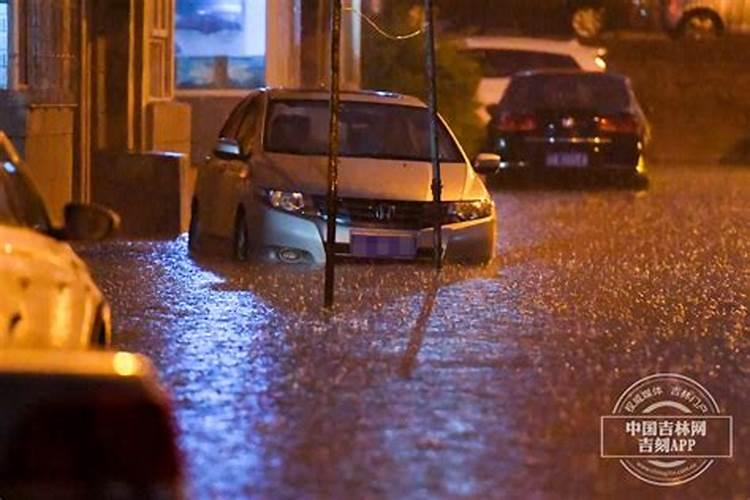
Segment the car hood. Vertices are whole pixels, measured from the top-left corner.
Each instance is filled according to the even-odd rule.
[[[4,226],[0,225],[0,348],[10,347],[25,348],[68,348],[85,347],[91,339],[91,328],[102,302],[102,295],[90,276],[87,267],[69,246],[29,229]]]
[[[338,193],[341,198],[361,198],[404,201],[431,201],[432,166],[430,162],[341,157],[339,161],[338,180]],[[277,154],[268,154],[254,164],[252,176],[256,185],[263,188],[297,191],[314,195],[324,195],[327,190],[328,159],[324,157]],[[465,163],[441,163],[441,169],[443,188],[442,199],[448,201],[482,199],[488,197],[486,189],[474,170]]]

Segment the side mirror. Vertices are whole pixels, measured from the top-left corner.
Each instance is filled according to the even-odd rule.
[[[242,160],[246,159],[248,155],[244,155],[237,140],[228,138],[220,138],[214,151],[215,155],[219,158],[226,160]]]
[[[62,236],[67,240],[99,241],[107,238],[113,235],[120,226],[120,218],[117,213],[103,206],[92,204],[71,203],[65,206],[64,213],[65,224],[62,230]]]
[[[499,155],[492,153],[480,153],[475,159],[474,164],[474,168],[477,173],[484,174],[492,174],[497,172],[500,167],[501,158]]]
[[[501,109],[499,104],[493,104],[486,106],[486,110],[489,115],[494,119],[498,118],[499,117],[501,113]]]

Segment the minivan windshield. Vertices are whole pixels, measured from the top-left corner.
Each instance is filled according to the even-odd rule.
[[[340,156],[419,161],[431,161],[428,112],[425,108],[365,102],[345,102],[341,104],[340,127]],[[273,100],[268,113],[265,141],[265,150],[269,152],[304,155],[328,155],[329,103],[323,100]],[[440,159],[446,162],[464,162],[460,150],[442,122],[439,129]]]

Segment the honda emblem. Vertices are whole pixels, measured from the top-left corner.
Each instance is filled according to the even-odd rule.
[[[381,222],[386,222],[392,220],[395,215],[396,211],[396,206],[388,204],[380,204],[375,206],[372,210],[375,219]]]

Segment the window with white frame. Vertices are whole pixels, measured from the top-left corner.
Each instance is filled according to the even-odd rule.
[[[262,86],[265,82],[266,24],[266,0],[176,0],[176,27],[175,42],[177,87],[184,89],[238,89]]]

